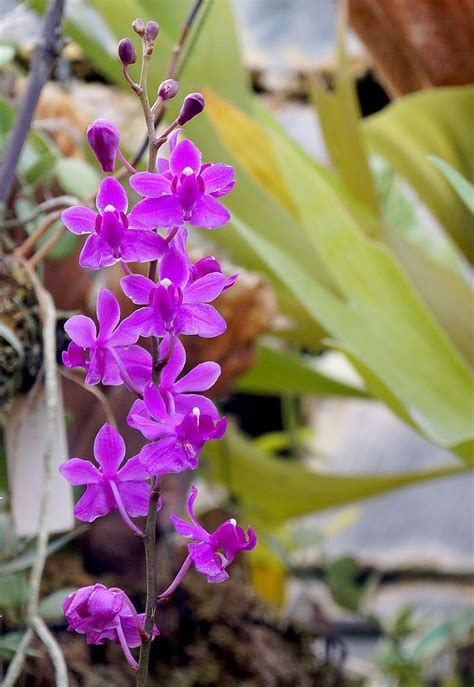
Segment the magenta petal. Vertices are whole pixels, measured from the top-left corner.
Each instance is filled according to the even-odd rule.
[[[152,231],[137,229],[129,229],[124,234],[120,244],[120,249],[123,260],[127,262],[145,262],[156,259],[165,253],[168,248],[167,242],[160,236]]]
[[[123,503],[128,514],[132,517],[147,516],[150,494],[150,485],[145,481],[141,482],[135,481],[121,482],[118,487]]]
[[[149,417],[149,416],[141,413],[135,412],[136,410],[135,405],[140,401],[136,401],[131,410],[127,418],[128,425],[136,429],[148,440],[156,440],[163,436],[163,434],[167,434],[162,425]]]
[[[144,400],[147,411],[150,416],[159,421],[164,422],[168,419],[168,415],[165,402],[161,393],[157,387],[153,384],[149,384],[144,391]]]
[[[199,536],[199,532],[194,525],[172,514],[170,515],[170,519],[177,533],[182,536],[189,537],[197,538]]]
[[[224,290],[227,283],[227,278],[223,273],[217,272],[213,272],[198,279],[191,284],[186,288],[184,293],[183,302],[188,303],[206,303],[215,299]]]
[[[94,232],[97,214],[87,207],[77,206],[79,207],[72,207],[65,210],[61,213],[61,219],[67,228],[74,234],[80,235]]]
[[[100,332],[99,337],[101,342],[103,342],[109,338],[120,319],[120,310],[118,302],[113,293],[107,289],[101,288],[98,295],[96,308],[98,321],[100,326]]]
[[[226,330],[227,326],[223,317],[212,306],[204,304],[190,304],[188,305],[182,305],[175,320],[175,329],[177,333],[193,335],[198,335],[204,338],[211,338],[220,335]]]
[[[219,583],[225,581],[229,576],[225,570],[222,562],[219,556],[215,553],[213,547],[204,542],[197,544],[188,544],[188,550],[197,571],[206,576],[209,583]]]
[[[105,423],[98,432],[94,442],[94,455],[97,461],[101,466],[104,476],[114,476],[123,460],[125,455],[125,442],[119,433],[112,425]]]
[[[106,386],[119,386],[124,384],[123,378],[119,367],[112,352],[108,349],[101,349],[100,355],[98,356],[97,365],[93,364],[97,361],[94,360],[92,365],[89,367],[89,371],[97,367],[96,374],[100,377],[99,381]],[[117,350],[117,354],[119,354],[120,350]],[[87,383],[91,383],[88,380]]]
[[[101,380],[102,376],[104,372],[104,366],[102,360],[103,356],[97,355],[95,349],[93,349],[90,362],[87,368],[87,372],[84,382],[89,385],[93,385],[98,384]]]
[[[160,174],[156,174],[149,172],[141,172],[131,176],[129,181],[131,188],[144,197],[153,198],[157,198],[163,194],[170,193],[170,188],[171,184],[169,179]]]
[[[209,389],[215,384],[221,373],[221,369],[219,364],[212,361],[199,364],[175,383],[174,390],[179,393],[201,391],[205,391]]]
[[[205,192],[208,194],[224,190],[228,187],[232,187],[234,180],[234,171],[233,167],[220,163],[211,165],[202,170],[200,175],[205,184]]]
[[[120,281],[121,286],[124,293],[134,304],[148,304],[149,300],[149,296],[151,289],[155,287],[155,283],[151,280],[142,275],[131,275],[122,278]]]
[[[82,348],[88,348],[94,346],[96,339],[96,327],[94,323],[90,318],[83,315],[75,315],[66,322],[64,326],[65,331],[74,342],[75,343]]]
[[[171,172],[175,175],[179,176],[187,166],[190,168],[197,177],[201,167],[201,152],[190,140],[186,139],[176,145],[171,154],[169,162]]]
[[[160,280],[167,278],[177,287],[182,288],[186,283],[189,277],[189,264],[187,256],[175,248],[170,248],[166,254],[163,257],[160,263]]]
[[[101,475],[97,469],[90,461],[77,458],[73,458],[61,464],[59,468],[60,472],[69,483],[73,485],[81,485],[97,483],[101,480]]]
[[[87,522],[91,522],[98,517],[102,517],[115,508],[115,503],[112,498],[107,496],[105,489],[100,485],[88,485],[85,492],[76,505],[74,509],[74,513],[77,519]]]
[[[146,467],[151,474],[156,475],[161,475],[179,472],[190,469],[195,469],[198,464],[197,457],[193,454],[189,455],[184,451],[182,446],[177,440],[175,436],[169,436],[161,440],[147,445],[143,447],[139,454],[139,459]]]
[[[137,310],[130,315],[122,324],[127,323],[127,327],[134,331],[138,332],[140,336],[147,337],[152,335],[157,336],[165,336],[167,333],[165,324],[156,312],[151,307],[145,307]]]
[[[132,345],[127,348],[121,349],[117,351],[133,383],[139,390],[143,391],[145,385],[150,382],[152,373],[152,359],[151,354],[140,346],[136,345]]]
[[[189,393],[185,394],[180,394],[175,396],[175,411],[181,415],[185,415],[190,411],[194,410],[194,408],[198,408],[202,414],[208,415],[215,420],[219,414],[216,407],[212,401],[206,397],[196,394]]]
[[[121,482],[136,481],[146,480],[149,476],[149,475],[144,466],[139,460],[137,455],[128,460],[122,468],[117,472],[117,481]]]
[[[230,214],[219,202],[209,195],[203,195],[200,200],[197,201],[192,212],[190,223],[195,226],[207,229],[211,229],[219,227],[227,223],[230,218]]]
[[[169,177],[169,161],[168,159],[159,157],[157,160],[156,165],[157,172],[162,175],[165,175],[167,172]]]
[[[96,200],[96,207],[102,215],[107,205],[111,205],[120,213],[126,213],[128,206],[128,202],[126,192],[118,181],[113,177],[105,177],[100,184]]]
[[[170,154],[172,153],[176,146],[178,137],[183,130],[182,128],[177,128],[171,135],[168,140],[168,146]],[[166,161],[168,163],[168,167],[169,165],[168,161]]]
[[[138,222],[138,226],[150,228],[157,227],[169,227],[182,224],[183,220],[183,211],[176,198],[171,195],[165,195],[158,198],[152,198],[146,199],[138,203],[133,209],[130,214],[130,220],[131,224]]]
[[[115,257],[111,247],[100,235],[92,234],[87,238],[80,255],[79,261],[81,266],[90,269],[98,269],[109,266],[119,261],[119,258]]]
[[[176,378],[180,373],[184,367],[186,360],[186,355],[184,347],[180,340],[178,338],[174,338],[173,350],[166,364],[161,371],[160,380],[160,387],[167,390],[172,388]],[[165,359],[168,354],[171,339],[167,338],[163,340],[160,346],[160,358],[161,360]]]

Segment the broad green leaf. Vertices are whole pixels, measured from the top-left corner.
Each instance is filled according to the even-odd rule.
[[[19,631],[12,631],[14,632],[9,632],[0,637],[0,656],[8,660],[11,660],[15,654],[23,638],[23,633]],[[33,657],[39,657],[40,653],[36,650],[29,648],[26,652],[27,655]]]
[[[40,616],[47,621],[56,621],[63,618],[64,614],[62,606],[64,600],[69,594],[76,591],[77,587],[66,587],[50,594],[41,601],[38,611]]]
[[[318,249],[323,252],[344,295],[340,297],[319,284],[314,275],[305,271],[286,254],[241,223],[233,223],[240,234],[280,277],[286,276],[289,287],[311,315],[325,327],[350,354],[363,363],[390,391],[410,416],[413,422],[433,441],[441,446],[454,448],[472,437],[473,381],[472,372],[421,305],[408,282],[386,249],[369,241],[353,225],[349,216],[345,225],[334,225],[329,215],[327,221],[320,224],[314,239]]]
[[[373,178],[369,165],[366,149],[366,143],[361,135],[359,126],[360,110],[353,80],[350,75],[345,45],[345,38],[347,27],[347,15],[344,5],[339,14],[337,48],[338,63],[333,88],[330,92],[315,80],[311,82],[310,92],[318,114],[326,146],[333,164],[351,193],[358,199],[376,216],[381,212]]]
[[[451,619],[439,624],[421,638],[413,649],[413,660],[430,660],[437,655],[454,645],[458,645],[468,639],[471,635],[474,629],[474,607],[465,609]]]
[[[429,159],[436,165],[471,212],[474,213],[474,185],[471,183],[461,174],[448,163],[435,156],[429,156]]]
[[[121,74],[121,66],[116,54],[116,40],[98,14],[87,0],[81,0],[80,3],[70,2],[66,3],[64,27],[65,34],[81,46],[90,62],[99,73],[106,77],[109,81],[125,88],[125,82]],[[43,13],[47,4],[46,0],[30,0],[31,7]],[[124,26],[123,31],[126,35],[129,28]],[[114,6],[114,12],[120,5],[116,2]]]
[[[364,589],[358,581],[358,579],[362,571],[359,563],[353,557],[345,556],[329,562],[324,566],[325,580],[329,587],[332,595],[334,599],[339,605],[352,611],[357,611],[364,597]]]
[[[276,152],[285,149],[285,154],[281,161],[282,168],[291,170],[293,184],[299,183],[294,171],[297,166],[300,170],[301,183],[306,185],[306,193],[312,197],[314,215],[325,221],[326,213],[333,215],[335,223],[345,223],[348,209],[368,235],[375,235],[388,246],[401,263],[405,272],[425,303],[451,339],[469,361],[474,362],[474,348],[471,343],[474,337],[473,298],[472,288],[459,269],[457,257],[451,243],[444,241],[443,259],[436,255],[434,242],[427,244],[427,237],[414,243],[407,234],[407,204],[403,204],[401,217],[394,215],[394,203],[384,206],[387,221],[382,223],[382,229],[374,230],[374,224],[357,202],[356,198],[348,193],[346,188],[335,181],[334,177],[297,147],[271,118],[259,110],[260,119],[271,132]],[[320,260],[316,271],[319,281],[331,286],[331,277],[325,270],[321,273],[319,265],[326,266],[325,260]],[[404,220],[403,230],[395,224]],[[312,189],[308,186],[311,178]]]
[[[58,159],[57,155],[53,151],[49,150],[43,152],[34,163],[25,172],[25,178],[32,189],[34,189],[41,183],[46,183],[55,171],[55,166]]]
[[[334,214],[337,222],[344,221],[347,207],[367,234],[379,236],[395,254],[423,300],[451,339],[460,349],[468,361],[474,361],[474,349],[472,341],[474,335],[473,300],[472,289],[460,272],[453,257],[452,266],[440,261],[436,255],[430,255],[431,246],[414,245],[405,234],[405,225],[402,232],[397,224],[407,220],[407,205],[402,206],[403,216],[394,215],[394,201],[383,209],[389,212],[381,230],[374,230],[374,223],[364,208],[343,184],[339,183],[324,167],[313,160],[297,146],[263,108],[257,108],[258,117],[265,127],[260,133],[261,138],[271,132],[275,150],[285,149],[288,161],[282,159],[282,168],[291,163],[292,156],[300,166],[302,182],[312,177],[316,190],[306,192],[314,197],[314,213],[318,212],[324,219],[325,213]],[[327,271],[325,261],[320,259],[315,269],[319,280],[330,286],[333,281]],[[242,146],[230,136],[226,143],[239,146],[241,160],[250,165]],[[230,122],[234,121],[232,111],[229,107],[225,113]],[[455,258],[451,245],[446,243]]]
[[[1,150],[3,150],[3,144],[2,140],[7,136],[13,124],[15,116],[15,111],[13,107],[9,101],[4,98],[0,98],[0,143],[2,146]]]
[[[474,290],[460,271],[441,261],[417,244],[415,244],[399,232],[393,230],[390,225],[385,225],[382,237],[386,244],[402,264],[405,272],[424,301],[446,333],[469,362],[474,365],[474,319],[472,315],[474,306]]]
[[[359,397],[366,397],[366,393],[359,389],[342,383],[317,371],[308,358],[302,357],[286,351],[282,351],[263,344],[259,346],[256,361],[251,370],[243,375],[238,381],[237,388],[246,392],[267,395],[273,395],[283,393],[303,394],[336,395]]]
[[[34,542],[26,551],[9,560],[2,561],[0,564],[0,578],[29,569],[33,565],[36,555],[36,547]],[[85,525],[76,528],[75,530],[53,540],[48,544],[47,553],[48,556],[64,547],[68,543],[80,535],[89,528]]]
[[[335,474],[310,471],[298,462],[278,459],[260,450],[256,445],[233,427],[229,427],[226,437],[219,442],[208,442],[203,453],[208,460],[204,465],[209,468],[209,476],[214,480],[227,486],[244,509],[248,518],[266,527],[275,527],[287,520],[381,494],[394,489],[419,482],[466,471],[464,467],[448,466],[427,471],[387,475],[344,476]]]
[[[330,303],[314,303],[313,307],[316,317],[343,345],[376,374],[399,400],[431,440],[445,447],[452,447],[473,437],[472,413],[474,406],[474,376],[471,369],[450,342],[421,302],[395,260],[385,247],[365,238],[349,213],[339,212],[337,218],[331,213],[321,216],[319,199],[314,192],[314,180],[300,168],[298,161],[280,142],[278,153],[281,157],[281,168],[304,219],[303,223],[317,253],[328,268],[344,300],[339,306],[340,314],[328,312],[329,319],[321,311]],[[344,309],[347,315],[341,317]]]
[[[63,191],[79,198],[84,199],[96,193],[100,180],[98,173],[92,166],[82,160],[71,158],[58,160],[55,169],[55,174]]]
[[[471,183],[474,179],[474,158],[472,142],[472,113],[474,109],[474,86],[455,86],[424,91],[399,98],[380,112],[363,120],[361,127],[370,149],[385,158],[395,170],[403,176],[450,234],[453,239],[470,260],[474,260],[474,217],[453,188],[447,183],[443,174],[433,165],[428,156],[437,156],[457,170]]]
[[[21,622],[28,600],[29,589],[26,577],[22,574],[16,573],[1,577],[0,590],[0,612],[16,623]]]
[[[294,215],[295,211],[293,202],[278,168],[278,163],[274,154],[272,142],[260,124],[245,113],[206,88],[204,92],[206,103],[206,112],[223,141],[228,148],[254,179],[270,193],[276,201],[280,203]]]

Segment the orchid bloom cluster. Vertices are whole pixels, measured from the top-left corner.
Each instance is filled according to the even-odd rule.
[[[219,199],[231,191],[235,182],[233,168],[224,164],[203,163],[200,150],[188,139],[179,140],[182,126],[204,109],[204,98],[196,93],[185,97],[179,116],[160,138],[151,143],[157,147],[168,142],[169,158],[159,157],[150,172],[135,172],[120,150],[120,135],[113,123],[97,119],[88,129],[87,138],[104,171],[112,174],[118,157],[132,173],[129,179],[130,194],[114,176],[105,176],[98,189],[95,212],[88,207],[72,207],[62,212],[62,221],[71,233],[87,236],[80,255],[80,264],[93,271],[119,263],[125,275],[120,282],[123,293],[137,308],[122,320],[118,300],[112,292],[102,287],[97,295],[96,321],[83,315],[72,316],[64,326],[71,341],[63,356],[64,366],[84,369],[86,384],[111,386],[125,385],[135,397],[127,417],[128,424],[142,434],[145,443],[138,454],[127,459],[125,442],[117,430],[108,422],[99,430],[94,443],[95,462],[74,457],[61,465],[60,472],[72,484],[87,487],[75,507],[75,516],[88,523],[117,509],[126,525],[139,536],[147,538],[133,518],[154,517],[161,504],[158,494],[163,476],[198,468],[200,451],[209,440],[222,438],[227,424],[211,400],[202,394],[212,387],[220,375],[220,365],[209,360],[183,373],[187,356],[179,335],[195,335],[209,339],[224,333],[227,324],[211,303],[235,282],[236,275],[227,278],[216,258],[209,256],[193,262],[187,251],[188,227],[215,229],[222,226],[231,218]],[[232,519],[223,523],[214,533],[207,532],[195,519],[193,509],[198,490],[193,485],[188,501],[189,523],[173,515],[170,519],[178,534],[188,539],[188,555],[172,585],[150,602],[153,610],[146,623],[123,591],[98,584],[83,588],[67,596],[63,606],[70,630],[85,634],[88,643],[100,644],[109,639],[120,644],[131,667],[138,667],[130,649],[160,634],[153,620],[156,602],[171,595],[191,565],[211,583],[219,583],[228,578],[227,568],[239,551],[253,549],[257,539],[250,528],[247,533]],[[125,38],[119,45],[119,55],[128,81],[127,66],[137,59],[131,42]],[[177,93],[177,83],[169,79],[158,88],[158,98],[150,111]],[[151,46],[158,32],[153,21],[144,28],[139,26],[145,46]],[[148,263],[147,276],[134,271],[137,263]],[[141,197],[130,209],[128,199],[134,192]]]

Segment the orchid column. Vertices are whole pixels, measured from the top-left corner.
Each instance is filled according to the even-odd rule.
[[[208,440],[222,438],[227,423],[203,392],[210,388],[221,374],[219,364],[210,361],[198,365],[182,376],[187,356],[179,335],[195,335],[210,339],[226,331],[226,323],[211,303],[237,279],[224,275],[217,260],[210,256],[192,263],[187,251],[188,228],[213,229],[223,226],[231,217],[218,199],[231,191],[235,182],[232,166],[202,162],[201,152],[189,139],[179,140],[182,126],[204,109],[204,97],[196,92],[185,97],[179,115],[160,136],[155,135],[154,113],[178,92],[178,83],[170,78],[158,87],[156,102],[149,103],[146,80],[148,65],[159,30],[157,23],[136,20],[132,26],[141,39],[143,51],[140,83],[133,83],[127,68],[136,61],[136,52],[129,38],[121,40],[118,51],[125,78],[142,103],[149,137],[148,171],[138,173],[120,151],[120,134],[112,123],[99,119],[88,128],[87,138],[105,173],[113,173],[117,156],[131,175],[128,184],[142,199],[129,209],[126,191],[113,175],[101,181],[96,200],[97,213],[88,207],[74,207],[64,211],[61,219],[72,233],[88,235],[80,256],[80,265],[94,270],[120,263],[125,275],[120,282],[123,292],[137,307],[129,317],[121,320],[119,305],[113,293],[101,288],[97,301],[97,323],[82,314],[74,316],[64,325],[71,341],[62,361],[66,366],[84,368],[86,384],[126,385],[133,399],[126,422],[144,436],[144,446],[138,454],[125,460],[127,446],[114,426],[105,423],[97,435],[94,446],[95,463],[75,457],[61,466],[62,475],[73,484],[87,486],[75,509],[76,518],[89,523],[117,508],[126,526],[144,540],[147,563],[147,600],[145,613],[139,614],[123,591],[98,584],[78,590],[65,599],[64,610],[70,630],[85,634],[88,643],[99,644],[109,640],[119,642],[130,665],[137,670],[137,686],[146,685],[151,640],[160,633],[155,624],[155,612],[158,601],[171,595],[192,565],[213,584],[227,580],[227,568],[239,551],[252,549],[257,541],[251,529],[246,533],[232,518],[210,534],[196,520],[192,511],[198,490],[193,486],[187,503],[190,523],[171,515],[177,533],[189,539],[188,555],[176,577],[161,595],[156,590],[156,514],[160,507],[160,482],[164,475],[198,468],[200,451]],[[134,273],[128,263],[148,263],[148,276]],[[132,520],[140,515],[148,517],[144,533]],[[170,157],[157,157],[160,149],[167,142]],[[139,645],[141,650],[138,664],[130,650]],[[139,342],[149,337],[151,354]]]

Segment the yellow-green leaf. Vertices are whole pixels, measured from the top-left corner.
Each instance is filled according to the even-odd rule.
[[[451,465],[426,471],[388,475],[347,476],[311,471],[296,462],[276,458],[259,450],[257,446],[231,426],[224,439],[219,442],[208,442],[204,452],[212,479],[227,486],[236,497],[251,521],[266,527],[275,527],[287,520],[377,495],[411,484],[465,471],[467,469]]]
[[[439,157],[461,173],[470,182],[474,182],[474,151],[472,131],[474,106],[474,86],[456,86],[424,91],[400,98],[380,112],[364,120],[361,127],[370,149],[384,157],[396,171],[406,179],[447,230],[469,260],[474,261],[474,217],[453,188],[449,185],[441,172],[427,157],[433,155]]]

